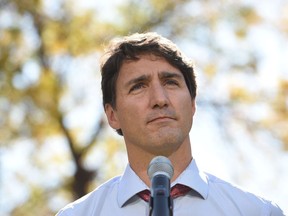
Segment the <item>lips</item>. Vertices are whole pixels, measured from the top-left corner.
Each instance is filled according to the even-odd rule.
[[[167,117],[160,117],[153,119],[147,123],[151,123],[157,121],[166,120],[167,119],[168,120],[173,118]]]
[[[176,118],[174,114],[170,113],[169,114],[168,116],[167,114],[165,115],[154,114],[149,116],[148,119],[147,123],[149,124],[150,123],[158,121],[172,120],[176,120]]]

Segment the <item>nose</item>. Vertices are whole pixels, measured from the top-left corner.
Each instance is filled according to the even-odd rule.
[[[168,106],[169,104],[169,98],[168,93],[163,86],[159,83],[159,84],[154,85],[151,87],[150,94],[150,100],[151,106],[153,109],[156,108],[163,108]]]

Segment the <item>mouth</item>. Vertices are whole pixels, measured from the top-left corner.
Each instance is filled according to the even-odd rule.
[[[160,117],[153,118],[146,123],[150,124],[148,123],[161,122],[162,122],[174,120],[176,119],[169,116],[158,116]]]

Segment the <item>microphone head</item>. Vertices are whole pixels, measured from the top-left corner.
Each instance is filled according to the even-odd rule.
[[[157,156],[152,159],[148,167],[148,168],[147,172],[150,179],[152,182],[152,178],[155,176],[160,174],[165,175],[170,179],[171,179],[174,173],[174,170],[171,162],[167,157],[161,156]]]

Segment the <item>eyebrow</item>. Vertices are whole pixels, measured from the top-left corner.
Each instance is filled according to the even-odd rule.
[[[130,87],[129,86],[134,84],[137,83],[144,81],[146,81],[150,79],[151,79],[150,75],[141,75],[141,76],[134,78],[128,81],[125,85],[126,87]]]
[[[182,74],[182,73],[171,72],[167,71],[162,71],[164,72],[160,72],[159,77],[160,79],[165,78],[173,78],[182,79],[184,78]]]
[[[165,71],[161,71],[158,76],[161,79],[173,78],[180,79],[184,79],[183,75],[180,73]],[[141,75],[141,76],[134,78],[128,81],[125,85],[125,87],[128,87],[136,83],[142,82],[144,81],[151,80],[151,75]]]

